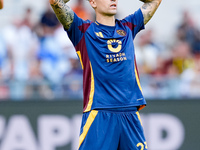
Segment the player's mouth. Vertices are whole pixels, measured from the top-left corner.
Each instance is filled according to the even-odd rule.
[[[113,4],[110,5],[111,8],[117,8],[117,5],[113,3]]]

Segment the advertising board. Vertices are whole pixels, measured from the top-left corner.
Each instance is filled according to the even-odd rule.
[[[76,150],[79,142],[79,134],[82,110],[82,101],[30,101],[16,102],[8,101],[0,103],[0,150]],[[200,100],[167,100],[169,101],[161,100],[147,101],[147,107],[140,111],[142,121],[146,137],[149,150],[179,150],[200,149],[200,143],[198,140],[200,137],[200,130],[199,126],[200,122],[200,115],[199,110],[200,104]]]

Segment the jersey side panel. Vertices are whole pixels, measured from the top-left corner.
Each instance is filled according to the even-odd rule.
[[[91,21],[85,21],[80,18],[75,14],[74,15],[74,19],[72,24],[69,30],[66,30],[70,39],[72,42],[75,48],[81,63],[83,70],[83,98],[84,96],[83,105],[83,111],[90,111],[93,100],[94,88],[94,83],[92,69],[90,63],[89,57],[88,56],[87,49],[85,41],[85,32],[87,31],[91,24]]]

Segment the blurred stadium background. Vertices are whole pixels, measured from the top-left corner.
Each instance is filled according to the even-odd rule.
[[[22,0],[5,0],[4,5],[4,9],[0,10],[0,150],[73,150],[77,149],[82,107],[82,69],[71,43],[59,22],[57,20],[49,5],[48,0],[36,0],[32,1]],[[141,115],[145,132],[150,150],[183,150],[200,149],[199,137],[200,112],[199,114],[200,100],[200,0],[164,0],[152,19],[146,26],[146,30],[140,32],[135,39],[136,57],[138,67],[140,75],[140,79],[144,95],[147,99],[148,107],[141,111]],[[80,17],[87,19],[95,20],[94,13],[86,0],[78,2],[78,0],[72,0],[68,3]],[[143,4],[137,0],[119,0],[119,4],[117,18],[121,19],[137,10]]]

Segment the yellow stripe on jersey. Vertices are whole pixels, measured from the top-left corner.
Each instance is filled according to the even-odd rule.
[[[91,86],[89,98],[89,103],[88,101],[87,107],[84,112],[86,112],[90,111],[93,103],[94,89],[95,91],[94,86],[94,78],[93,71],[91,63],[90,62],[91,74]]]
[[[81,55],[80,51],[77,51],[77,53],[79,57],[82,68],[83,70],[84,68]]]
[[[85,125],[83,128],[83,131],[79,138],[79,145],[78,149],[79,149],[85,138],[88,132],[90,127],[92,124],[98,113],[98,111],[94,110],[93,109],[90,113]]]
[[[136,113],[141,124],[142,126],[142,123],[140,115],[138,111]]]
[[[135,69],[135,74],[138,86],[139,86],[139,88],[141,91],[142,93],[142,89],[140,83],[138,74],[136,68]]]

